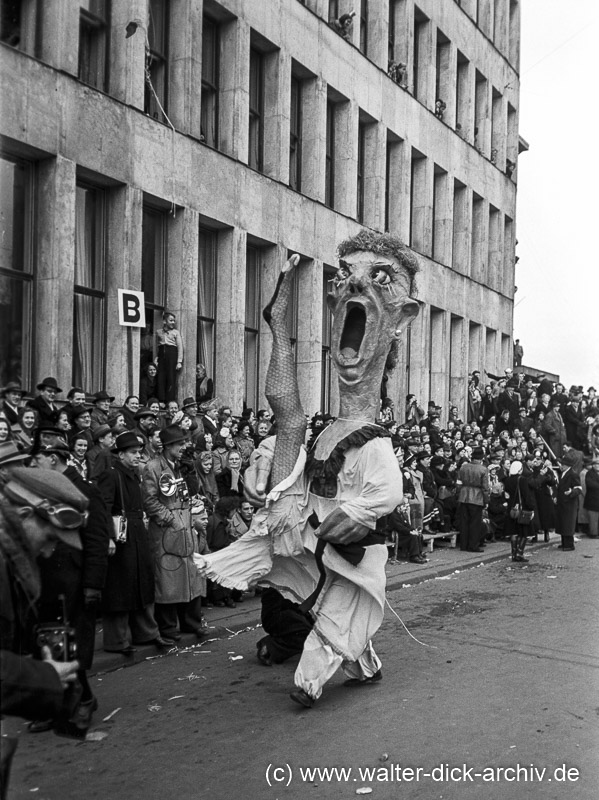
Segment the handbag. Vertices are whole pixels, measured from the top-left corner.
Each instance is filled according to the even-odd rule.
[[[534,519],[534,510],[523,510],[520,487],[520,478],[518,478],[517,486],[518,490],[518,501],[512,508],[509,513],[511,518],[516,520],[521,525],[529,525]]]
[[[115,470],[117,477],[121,502],[121,514],[112,516],[114,531],[114,536],[116,544],[123,544],[127,542],[127,529],[128,523],[124,508],[123,491],[122,483],[120,474]]]

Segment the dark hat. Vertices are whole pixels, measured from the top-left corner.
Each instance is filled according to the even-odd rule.
[[[83,389],[82,387],[76,386],[72,386],[69,390],[68,394],[67,395],[67,399],[70,399],[73,395],[77,393],[81,393],[86,394]]]
[[[73,523],[73,518],[67,514],[53,513],[49,516],[48,511],[55,511],[57,507],[67,506],[82,516],[82,525],[84,521],[83,516],[87,510],[88,500],[69,479],[59,472],[45,469],[32,469],[20,467],[13,470],[4,491],[8,499],[31,505],[39,516],[49,519],[55,529],[56,536],[67,544],[77,549],[81,549],[81,541],[77,530],[70,527]]]
[[[507,381],[506,386],[511,388],[515,388],[518,387],[518,379],[512,377]]]
[[[444,456],[436,455],[432,457],[431,461],[431,465],[432,467],[436,467],[441,466],[445,464],[445,460]]]
[[[152,417],[157,418],[157,413],[146,407],[141,407],[134,416],[134,420],[139,420],[145,417]]]
[[[596,392],[597,390],[596,391],[595,387],[591,386],[587,389],[587,392],[594,391]]]
[[[46,377],[38,384],[36,388],[41,391],[45,387],[52,388],[58,393],[62,393],[62,389],[58,385],[56,379],[53,377]]]
[[[427,458],[431,458],[431,454],[424,450],[422,450],[415,454],[415,456],[416,460],[420,462],[421,461]]]
[[[577,455],[572,449],[564,453],[560,460],[562,464],[568,467],[574,466],[577,462]]]
[[[183,403],[181,407],[183,409],[188,408],[192,406],[197,406],[197,400],[193,397],[188,397],[183,400]]]
[[[0,467],[4,466],[11,463],[17,463],[30,458],[29,453],[21,451],[13,441],[6,441],[0,444]]]
[[[108,434],[112,432],[112,428],[107,424],[102,424],[95,428],[92,433],[92,438],[95,443]]]
[[[94,404],[95,403],[102,400],[107,400],[113,402],[115,398],[114,396],[110,396],[105,390],[102,390],[97,392],[92,395]]]
[[[59,455],[66,459],[68,459],[70,452],[69,446],[62,440],[58,440],[54,442],[45,444],[40,444],[36,451],[35,455],[40,454],[49,455],[54,454]]]
[[[18,382],[11,381],[5,386],[0,393],[0,397],[5,397],[7,393],[12,392],[17,392],[21,394],[21,395],[25,394],[24,390],[23,390]]]
[[[485,455],[484,449],[481,447],[475,447],[472,452],[472,459],[475,460],[480,460],[482,461]]]
[[[188,437],[178,425],[171,425],[162,430],[159,435],[163,446],[168,446],[180,442],[186,441]]]
[[[42,436],[50,437],[53,443],[60,440],[67,444],[67,432],[63,431],[48,423],[42,423],[34,430],[34,441],[30,453],[32,456],[37,454],[42,444]]]
[[[142,449],[142,445],[134,432],[130,431],[124,431],[116,436],[115,443],[111,450],[113,452],[117,452],[135,448]]]
[[[86,413],[89,414],[90,410],[87,406],[81,405],[72,409],[70,412],[71,419],[74,420]]]
[[[421,444],[420,438],[417,438],[413,436],[411,436],[406,440],[405,444],[407,447],[414,446],[420,446]]]

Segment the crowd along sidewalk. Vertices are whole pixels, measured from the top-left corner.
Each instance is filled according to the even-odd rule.
[[[450,548],[448,540],[435,540],[434,551],[426,554],[429,560],[426,564],[417,564],[401,559],[395,563],[388,561],[386,566],[387,580],[387,592],[402,589],[427,580],[441,577],[510,557],[511,549],[509,541],[489,542],[482,553],[463,552],[458,548]],[[206,608],[204,613],[208,624],[208,639],[225,638],[242,630],[260,626],[260,597],[249,594],[234,608]],[[152,645],[141,645],[132,656],[123,656],[117,653],[103,652],[101,629],[99,625],[96,638],[96,648],[93,667],[89,674],[99,674],[134,665],[165,651],[159,651]],[[561,538],[555,534],[551,534],[549,543],[545,543],[540,536],[539,542],[527,544],[527,552],[557,544]],[[197,644],[198,640],[193,634],[184,634],[177,646],[181,648]]]

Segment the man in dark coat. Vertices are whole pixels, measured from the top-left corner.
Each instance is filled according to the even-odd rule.
[[[173,646],[174,640],[161,637],[154,615],[154,567],[148,534],[144,520],[141,487],[137,472],[142,447],[134,433],[127,431],[118,435],[113,450],[117,457],[112,467],[99,476],[98,485],[111,516],[125,515],[127,522],[126,541],[116,543],[113,535],[104,595],[103,632],[105,650],[129,656],[137,651],[132,642],[139,644],[153,642],[158,648]]]
[[[56,379],[52,377],[47,377],[40,383],[36,387],[40,393],[37,397],[27,403],[27,406],[37,411],[39,419],[39,424],[47,424],[54,425],[58,418],[59,410],[55,403],[56,395],[62,393],[62,389],[58,385]]]
[[[562,416],[566,432],[567,441],[570,441],[573,447],[578,450],[583,450],[586,443],[587,435],[587,431],[585,423],[584,415],[581,409],[581,399],[580,395],[574,395],[571,399],[562,409]]]
[[[11,427],[18,424],[19,416],[19,404],[24,393],[19,383],[13,382],[9,382],[0,393],[2,400],[2,410]]]
[[[551,411],[545,417],[541,426],[541,434],[555,455],[558,459],[562,458],[564,445],[567,440],[566,429],[560,411],[559,401],[556,399],[551,399]]]
[[[497,414],[500,414],[506,408],[509,412],[509,420],[512,424],[517,422],[519,415],[520,401],[520,397],[515,390],[518,384],[517,378],[509,378],[504,392],[500,393],[496,401]]]
[[[83,689],[80,712],[85,714],[88,727],[97,704],[87,678],[87,671],[92,668],[94,650],[96,617],[106,576],[111,521],[101,496],[96,487],[83,478],[75,467],[68,466],[69,450],[61,441],[53,445],[42,446],[34,459],[39,468],[52,470],[63,475],[89,500],[87,523],[80,530],[82,549],[76,549],[61,542],[57,545],[51,557],[41,562],[42,589],[39,604],[39,617],[41,621],[50,622],[58,618],[61,612],[60,597],[64,594],[68,619],[75,629],[79,664],[78,678]],[[48,720],[39,720],[30,729],[37,733],[49,729],[53,723]]]
[[[589,521],[589,530],[588,534],[589,538],[599,538],[599,456],[594,456],[591,467],[587,471],[585,478],[585,485],[586,489],[584,501],[584,508],[587,513]]]
[[[472,463],[464,462],[459,469],[457,482],[459,486],[460,520],[460,549],[472,552],[483,552],[482,541],[483,535],[482,516],[483,508],[489,503],[490,491],[488,470],[482,463],[484,452],[482,448],[477,447],[472,452]]]
[[[563,454],[561,461],[563,470],[558,483],[557,492],[557,524],[556,529],[563,539],[559,549],[566,551],[574,551],[574,537],[579,503],[578,499],[582,492],[582,487],[579,474],[573,470],[576,460],[575,452],[571,450]]]

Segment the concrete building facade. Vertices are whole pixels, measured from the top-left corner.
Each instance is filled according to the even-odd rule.
[[[515,0],[138,0],[3,0],[0,67],[3,88],[1,116],[1,252],[2,382],[17,379],[30,389],[45,375],[55,375],[61,386],[80,385],[89,393],[105,387],[120,400],[137,391],[141,366],[152,356],[152,337],[166,308],[176,314],[185,345],[184,365],[179,380],[179,399],[194,392],[195,363],[205,363],[218,396],[236,409],[261,406],[271,337],[259,313],[272,292],[281,265],[291,252],[302,254],[289,323],[306,411],[336,408],[336,385],[329,372],[330,318],[323,300],[335,266],[335,245],[364,226],[398,235],[420,255],[419,315],[402,341],[399,364],[388,380],[389,396],[401,402],[406,392],[465,410],[468,372],[483,368],[496,374],[512,363],[515,221],[518,142],[520,4]],[[119,325],[117,289],[144,291],[146,330]],[[328,22],[356,10],[351,32],[344,35]]]

